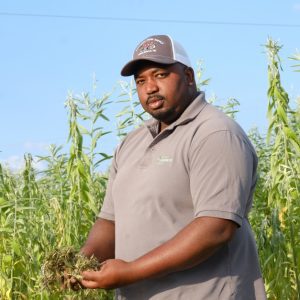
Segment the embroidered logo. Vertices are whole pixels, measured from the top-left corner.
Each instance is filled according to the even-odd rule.
[[[160,155],[157,159],[157,163],[160,165],[171,165],[173,161],[173,158],[166,155]]]
[[[137,49],[136,51],[138,52],[138,56],[147,53],[152,52],[156,52],[156,46],[159,44],[164,44],[161,40],[150,38],[152,39],[148,39],[141,44]]]

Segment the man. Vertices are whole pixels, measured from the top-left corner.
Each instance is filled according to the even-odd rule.
[[[116,298],[133,300],[154,299],[188,300],[215,299],[266,299],[258,261],[256,246],[247,217],[251,206],[256,179],[257,156],[244,131],[232,120],[205,101],[204,93],[197,91],[193,70],[184,48],[169,36],[158,35],[147,38],[138,45],[130,62],[125,65],[121,72],[123,76],[134,75],[138,96],[142,106],[154,118],[141,127],[127,135],[115,153],[104,203],[98,218],[81,252],[87,255],[95,254],[102,263],[101,270],[84,272],[81,284],[87,288],[116,288]]]

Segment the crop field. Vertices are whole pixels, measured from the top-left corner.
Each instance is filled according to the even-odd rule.
[[[111,158],[111,153],[98,152],[104,137],[114,135],[106,126],[113,117],[118,121],[118,129],[116,135],[121,138],[146,117],[135,99],[133,83],[120,83],[121,96],[118,100],[124,107],[116,116],[106,116],[107,107],[114,101],[110,95],[92,98],[86,93],[77,98],[70,94],[66,102],[69,121],[69,139],[66,147],[52,145],[47,156],[34,158],[29,154],[24,155],[25,166],[21,172],[12,172],[8,166],[0,165],[0,299],[113,299],[113,292],[101,290],[90,292],[88,291],[48,290],[43,283],[43,265],[47,256],[56,249],[67,247],[80,248],[97,216],[104,197],[107,180],[107,172],[99,171],[99,166]],[[283,86],[281,78],[280,46],[270,38],[266,45],[269,86],[267,92],[269,132],[261,133],[255,128],[248,133],[259,155],[259,176],[252,210],[249,219],[255,234],[268,299],[287,300],[300,299],[300,101],[294,106]],[[238,111],[238,100],[231,99],[220,108],[234,118]],[[295,66],[287,72],[300,71],[300,54],[292,56]],[[202,73],[200,68],[197,73],[199,88],[209,82],[202,79]],[[42,171],[35,168],[33,163],[36,158],[46,166]]]

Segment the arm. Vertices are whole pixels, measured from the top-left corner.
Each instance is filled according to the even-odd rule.
[[[83,272],[83,278],[82,285],[88,288],[113,288],[133,283],[143,279],[156,277],[166,275],[170,273],[187,269],[192,267],[202,262],[211,256],[227,242],[231,239],[237,226],[233,221],[211,217],[200,217],[194,220],[170,240],[134,261],[130,262],[125,262],[121,260],[110,260],[106,261],[101,270],[97,272]]]
[[[104,261],[108,259],[114,258],[115,252],[115,225],[113,221],[107,220],[100,218],[98,218],[94,224],[83,247],[82,247],[80,252],[89,257],[94,254],[100,262]]]

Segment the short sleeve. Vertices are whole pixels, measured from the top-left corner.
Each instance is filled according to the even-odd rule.
[[[112,189],[113,183],[117,173],[116,156],[116,151],[110,168],[108,182],[104,199],[100,212],[98,215],[98,217],[109,220],[113,221],[115,220],[114,207],[113,199],[112,194]]]
[[[190,161],[190,185],[194,208],[194,217],[206,216],[217,217],[232,220],[241,226],[243,218],[246,216],[247,210],[252,199],[252,189],[255,185],[255,157],[248,144],[243,138],[231,133],[230,131],[225,130],[216,132],[211,134],[197,145],[191,146]]]

